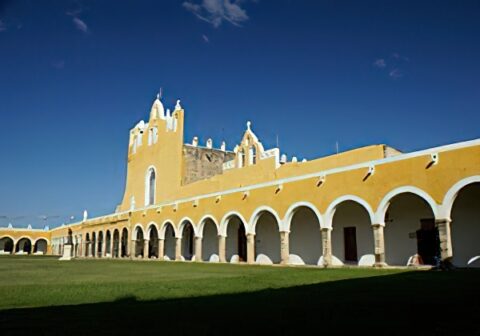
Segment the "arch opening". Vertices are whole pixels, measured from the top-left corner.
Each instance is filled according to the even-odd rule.
[[[155,200],[156,180],[156,173],[155,169],[152,167],[150,168],[149,168],[146,175],[145,186],[145,206],[149,206],[155,204]]]
[[[159,238],[158,231],[155,225],[150,225],[149,236],[148,258],[151,258],[158,259],[159,255],[159,249],[158,251],[159,245]]]
[[[119,256],[119,247],[120,237],[119,230],[117,229],[115,229],[113,233],[113,240],[112,257],[114,258],[118,258]]]
[[[226,243],[226,260],[232,262],[247,262],[247,242],[246,237],[245,226],[241,219],[237,215],[233,215],[229,218],[228,218],[226,223],[227,227],[226,232],[227,232]]]
[[[84,256],[87,257],[89,256],[90,246],[91,242],[90,241],[90,236],[88,232],[87,232],[85,236],[85,247]]]
[[[143,230],[139,225],[135,229],[134,233],[135,237],[134,242],[135,246],[134,257],[137,258],[141,257],[142,259],[144,256],[144,240],[145,242]]]
[[[203,261],[212,261],[216,259],[218,262],[218,236],[217,227],[213,220],[209,218],[204,220],[203,228],[202,251],[202,257]]]
[[[34,247],[33,253],[37,255],[45,255],[47,252],[48,244],[46,239],[40,238],[35,242]]]
[[[281,262],[280,248],[280,233],[278,229],[279,225],[274,215],[268,211],[262,211],[259,215],[255,227],[255,259],[256,263],[265,264],[276,264]]]
[[[123,257],[128,257],[128,230],[125,228],[123,228],[122,231],[121,240],[120,257],[125,258]]]
[[[290,249],[289,264],[302,264],[317,265],[322,254],[322,250],[321,229],[319,220],[316,214],[311,208],[305,206],[301,206],[293,212],[290,224],[289,247]]]
[[[364,257],[371,256],[372,262],[372,266],[374,261],[374,242],[373,233],[370,216],[367,210],[360,204],[352,200],[348,200],[337,205],[332,220],[332,231],[331,235],[332,243],[332,255],[346,264],[357,264]]]
[[[176,242],[175,231],[173,225],[174,224],[168,223],[165,224],[164,243],[164,259],[167,260],[175,260],[175,246]]]
[[[385,246],[385,256],[387,264],[404,266],[411,263],[417,264],[436,265],[440,259],[440,245],[438,231],[435,225],[435,217],[431,207],[427,201],[416,194],[407,192],[395,196],[391,199],[384,218],[385,226],[384,232]]]
[[[96,237],[96,233],[94,232],[92,233],[91,248],[91,256],[94,257],[96,256],[96,242],[97,244]]]
[[[480,247],[478,240],[480,237],[480,212],[479,208],[480,190],[480,183],[473,183],[462,188],[459,192],[453,204],[451,215],[451,228],[452,250],[453,255],[452,260],[453,264],[460,267],[480,267],[480,262],[479,258],[475,263],[472,259],[480,255]]]
[[[4,237],[0,238],[0,254],[12,254],[14,250],[14,242],[12,238],[8,237]]]
[[[102,256],[103,258],[103,252],[104,235],[102,231],[101,230],[98,234],[97,251],[97,257],[101,258]]]
[[[192,260],[192,259],[194,255],[194,229],[192,223],[188,221],[187,221],[183,223],[182,238],[182,255],[185,260]]]
[[[25,237],[26,238],[22,238],[16,243],[15,250],[15,254],[21,255],[24,254],[31,254],[32,250],[32,243],[30,239]]]

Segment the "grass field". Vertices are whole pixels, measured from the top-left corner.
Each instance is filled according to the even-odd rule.
[[[30,331],[39,334],[132,334],[141,332],[170,335],[194,334],[198,335],[223,334],[314,334],[363,331],[372,334],[479,334],[480,324],[477,314],[480,310],[480,270],[458,270],[449,272],[358,269],[335,269],[264,267],[258,266],[110,260],[76,260],[63,263],[48,257],[23,257],[1,256],[0,261],[0,334],[25,334]]]

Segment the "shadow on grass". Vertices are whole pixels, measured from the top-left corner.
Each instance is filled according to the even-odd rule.
[[[258,292],[152,301],[139,301],[133,296],[122,297],[114,302],[68,306],[16,309],[0,311],[1,335],[30,333],[41,334],[127,334],[142,333],[162,335],[260,334],[322,334],[328,333],[409,334],[432,334],[445,335],[476,334],[480,333],[480,323],[478,318],[480,293],[480,270],[459,270],[451,272],[419,271],[366,278],[346,280],[280,289],[266,289]]]

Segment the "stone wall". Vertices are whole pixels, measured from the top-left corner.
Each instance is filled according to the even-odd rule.
[[[223,163],[235,159],[235,153],[228,151],[223,151],[218,149],[202,147],[197,147],[190,145],[184,145],[183,150],[183,168],[182,185],[190,184],[190,183],[217,175],[222,174],[222,167]]]

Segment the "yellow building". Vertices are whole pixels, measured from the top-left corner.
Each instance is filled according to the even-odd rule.
[[[309,264],[326,266],[348,264],[368,266],[379,265],[435,264],[439,258],[450,261],[459,266],[474,265],[472,258],[479,255],[480,215],[477,205],[480,198],[480,139],[403,154],[387,145],[373,145],[301,163],[295,158],[287,159],[278,148],[265,149],[248,123],[242,139],[232,152],[225,149],[225,144],[215,149],[210,139],[203,147],[195,137],[191,144],[184,144],[184,111],[178,101],[172,113],[164,107],[158,96],[152,106],[148,122],[141,121],[130,131],[126,185],[122,201],[111,215],[84,219],[80,222],[50,230],[0,228],[0,253],[36,253],[61,254],[70,228],[73,233],[73,256],[90,258],[146,258],[168,260],[191,260],[209,262],[243,262],[265,264]]]

